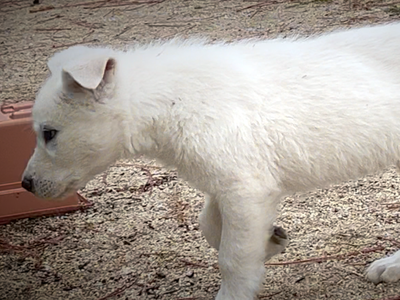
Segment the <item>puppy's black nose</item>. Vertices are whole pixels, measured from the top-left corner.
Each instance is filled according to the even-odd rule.
[[[33,178],[28,176],[25,176],[22,181],[21,184],[22,187],[28,191],[31,192],[33,191]]]

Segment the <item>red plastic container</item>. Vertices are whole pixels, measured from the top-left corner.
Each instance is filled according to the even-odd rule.
[[[21,187],[21,178],[24,170],[34,150],[36,142],[36,138],[31,126],[31,114],[32,102],[25,102],[25,103],[9,105],[2,105],[0,112],[0,224],[8,223],[9,221],[20,218],[59,214],[78,210],[93,205],[77,193],[63,200],[43,200],[36,197]]]

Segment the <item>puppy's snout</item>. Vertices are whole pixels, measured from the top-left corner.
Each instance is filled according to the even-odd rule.
[[[24,176],[24,177],[21,183],[21,186],[25,189],[30,192],[33,192],[33,178],[29,176]]]

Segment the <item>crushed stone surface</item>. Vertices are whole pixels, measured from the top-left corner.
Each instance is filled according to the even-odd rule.
[[[86,210],[59,216],[17,220],[0,227],[0,300],[109,299],[162,299],[191,300],[214,299],[220,283],[216,251],[210,248],[199,230],[198,215],[204,204],[204,195],[180,179],[174,170],[167,170],[144,158],[133,161],[121,161],[91,181],[80,193],[95,205]],[[0,103],[11,103],[33,99],[42,81],[48,76],[46,62],[54,52],[75,44],[107,44],[118,46],[180,36],[205,36],[213,40],[232,40],[251,37],[272,38],[279,36],[309,35],[345,27],[357,27],[365,24],[382,23],[400,19],[400,1],[327,0],[295,1],[241,1],[181,0],[147,1],[41,0],[38,6],[27,0],[2,1],[0,5]],[[365,279],[364,270],[375,259],[391,254],[400,248],[400,178],[393,168],[383,173],[304,194],[294,195],[283,200],[277,223],[289,232],[290,243],[285,252],[273,258],[267,267],[265,284],[259,298],[276,300],[293,299],[356,299],[367,300],[400,299],[400,283],[374,285]]]

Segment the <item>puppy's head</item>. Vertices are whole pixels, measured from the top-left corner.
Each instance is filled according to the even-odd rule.
[[[118,116],[112,108],[117,86],[115,73],[118,66],[113,56],[114,52],[108,49],[96,49],[79,46],[62,51],[51,58],[48,64],[51,75],[40,89],[32,111],[34,130],[37,136],[37,144],[34,152],[23,175],[22,186],[41,198],[53,199],[62,198],[82,187],[97,174],[103,171],[122,155],[122,138],[119,126]]]

